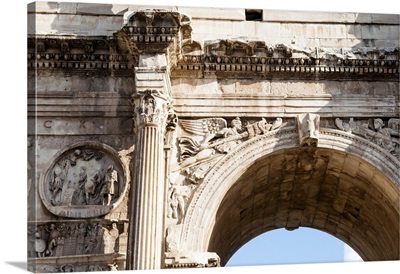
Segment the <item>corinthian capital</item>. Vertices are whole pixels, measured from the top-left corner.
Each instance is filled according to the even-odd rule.
[[[168,110],[169,100],[163,94],[156,90],[146,90],[138,92],[132,96],[133,100],[135,127],[146,126],[158,126],[163,129],[165,126],[168,115]]]

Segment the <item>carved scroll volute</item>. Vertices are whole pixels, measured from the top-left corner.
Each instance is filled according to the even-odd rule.
[[[319,132],[319,128],[320,116],[316,114],[312,114],[308,113],[306,114],[302,114],[297,116],[297,120],[299,136],[300,145],[303,146],[317,146],[318,144]]]
[[[156,90],[145,90],[147,91],[137,93],[132,96],[132,100],[134,115],[134,120],[135,130],[143,126],[149,126],[158,127],[163,133],[165,130],[165,126],[167,122],[169,101],[162,93]]]

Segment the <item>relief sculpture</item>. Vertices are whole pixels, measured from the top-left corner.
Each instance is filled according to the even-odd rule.
[[[400,126],[400,119],[396,118],[392,118],[385,121],[383,119],[379,118],[364,120],[355,121],[354,118],[350,118],[347,122],[339,118],[335,118],[335,126],[341,130],[355,134],[365,138],[365,139],[369,140],[383,148],[387,150],[392,154],[398,157],[400,156],[400,142],[399,138]]]
[[[168,195],[167,218],[175,220],[174,224],[180,224],[185,215],[185,211],[194,190],[212,167],[218,161],[225,155],[240,144],[252,138],[281,128],[284,124],[281,118],[276,118],[271,124],[264,118],[257,121],[247,121],[243,123],[239,117],[232,119],[229,126],[227,121],[223,118],[209,118],[193,120],[178,120],[182,130],[181,135],[178,139],[179,161],[171,166],[171,172],[175,179],[170,182]]]
[[[278,118],[272,123],[268,123],[264,117],[260,121],[253,123],[248,122],[246,126],[242,125],[241,118],[237,117],[231,121],[230,127],[228,127],[225,119],[221,118],[213,118],[194,120],[182,120],[181,124],[184,130],[197,136],[204,137],[200,141],[196,137],[188,136],[183,136],[179,138],[180,158],[180,167],[181,169],[203,160],[211,158],[214,155],[227,153],[233,148],[247,139],[253,138],[254,136],[264,134],[270,131],[280,128],[282,125],[282,119]]]
[[[28,250],[28,257],[58,257],[75,255],[106,254],[112,254],[122,252],[126,252],[126,246],[123,241],[119,241],[119,237],[126,238],[126,228],[127,224],[114,222],[110,223],[102,222],[87,222],[57,223],[44,224],[28,227],[28,239],[33,243],[32,250]]]
[[[125,188],[122,168],[117,161],[102,151],[92,148],[83,147],[65,153],[56,162],[51,169],[41,187],[41,197],[45,204],[52,213],[60,216],[84,218],[98,216],[106,214],[112,209],[113,205],[123,193]]]

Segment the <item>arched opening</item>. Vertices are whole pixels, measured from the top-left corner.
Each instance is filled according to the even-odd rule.
[[[239,249],[229,260],[226,265],[227,266],[265,265],[282,264],[326,263],[356,261],[362,261],[358,254],[350,247],[335,237],[327,233],[311,228],[300,228],[293,231],[288,231],[282,228],[270,231],[255,237]]]
[[[398,189],[381,171],[363,159],[341,151],[325,148],[296,147],[279,150],[259,158],[251,164],[231,186],[219,204],[208,243],[208,251],[216,252],[221,257],[221,264],[225,265],[231,256],[242,246],[252,239],[266,232],[280,228],[291,230],[301,227],[309,227],[328,233],[349,245],[366,261],[395,260],[399,259],[399,236]]]

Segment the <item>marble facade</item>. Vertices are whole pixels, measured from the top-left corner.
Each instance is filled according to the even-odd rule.
[[[302,226],[315,228],[330,233],[351,246],[365,260],[400,260],[399,238],[400,157],[399,76],[399,15],[224,9],[219,10],[184,7],[151,7],[128,5],[45,2],[36,2],[28,5],[28,198],[28,269],[35,272],[74,272],[223,266],[238,248],[257,235],[277,228],[296,229]]]

